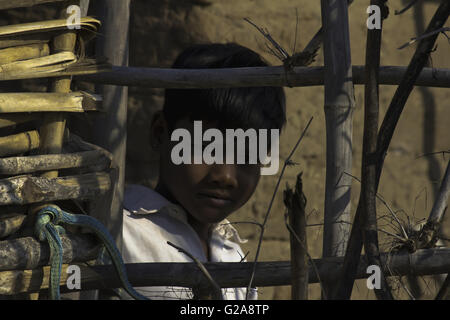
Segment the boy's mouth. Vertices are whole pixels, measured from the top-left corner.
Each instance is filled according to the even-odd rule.
[[[228,206],[232,203],[232,200],[230,196],[222,192],[208,191],[203,191],[205,192],[200,192],[197,194],[199,199],[200,199],[208,205],[214,207],[219,208],[223,207]]]

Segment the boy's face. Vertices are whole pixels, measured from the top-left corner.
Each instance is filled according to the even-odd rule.
[[[154,122],[152,132],[159,137],[160,153],[160,172],[159,185],[169,193],[170,200],[178,202],[194,219],[203,224],[218,223],[246,203],[253,193],[258,183],[260,176],[260,164],[185,164],[175,165],[171,158],[171,150],[178,142],[171,142],[170,133],[161,114],[161,119]],[[193,140],[193,121],[186,118],[178,121],[173,129],[180,128],[188,129]],[[215,127],[216,123],[209,121],[202,121],[203,131]]]

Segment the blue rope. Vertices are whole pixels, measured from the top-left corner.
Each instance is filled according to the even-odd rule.
[[[55,300],[60,300],[60,283],[63,259],[63,249],[60,234],[64,234],[66,230],[59,224],[65,224],[89,228],[101,240],[109,254],[118,274],[124,289],[135,299],[140,300],[149,300],[146,297],[138,293],[131,285],[128,280],[125,266],[121,255],[115,244],[115,242],[105,227],[97,220],[91,216],[72,214],[64,211],[55,205],[49,205],[38,211],[35,227],[35,233],[40,241],[48,241],[50,248],[50,284],[49,282],[50,299]]]

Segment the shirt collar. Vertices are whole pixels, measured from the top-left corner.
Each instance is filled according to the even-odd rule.
[[[180,206],[172,203],[160,194],[153,190],[144,186],[131,184],[125,188],[123,204],[124,208],[128,210],[131,213],[137,215],[146,215],[159,213],[167,215],[188,225],[188,220],[186,211]],[[246,243],[248,240],[240,238],[238,232],[228,220],[224,218],[224,220],[214,225],[213,232],[219,235],[222,239],[227,240],[231,239],[235,242],[242,243]]]

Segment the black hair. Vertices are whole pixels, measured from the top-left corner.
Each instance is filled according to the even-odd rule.
[[[219,120],[219,127],[226,128],[282,129],[286,121],[285,95],[282,87],[243,87],[237,88],[187,89],[166,89],[163,113],[171,129],[173,129],[176,121],[187,116],[192,120]],[[253,67],[269,66],[259,54],[243,46],[233,43],[225,44],[201,44],[190,47],[182,52],[175,61],[172,68],[187,69],[222,68]]]

